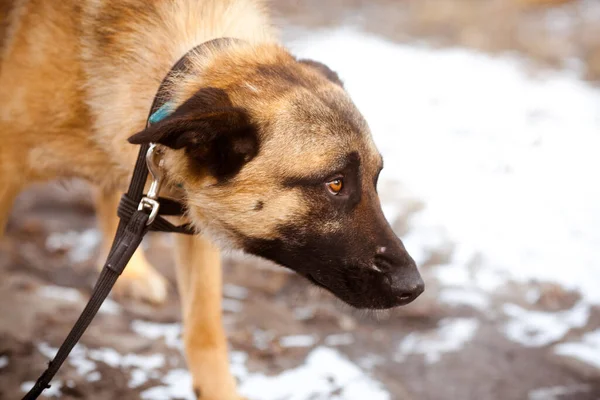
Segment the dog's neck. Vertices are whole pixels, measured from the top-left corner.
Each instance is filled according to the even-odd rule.
[[[92,118],[94,140],[107,155],[108,161],[115,167],[110,177],[98,183],[105,186],[125,188],[136,158],[137,148],[127,144],[127,138],[144,127],[151,103],[161,81],[179,58],[198,45],[219,37],[239,38],[250,43],[276,42],[275,34],[265,9],[257,2],[208,2],[192,0],[180,0],[176,2],[153,2],[146,11],[152,15],[128,19],[122,18],[120,14],[108,19],[105,14],[115,13],[119,10],[106,9],[100,12],[93,7],[85,12],[87,16],[83,46],[83,68],[86,79],[86,99]],[[194,71],[174,78],[169,89],[171,98],[179,105],[192,95],[202,83],[202,64],[209,61],[216,54],[207,54],[190,58]],[[147,23],[156,14],[160,15],[160,22],[151,24]],[[113,32],[107,38],[105,32]]]

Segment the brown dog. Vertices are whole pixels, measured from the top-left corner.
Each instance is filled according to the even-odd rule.
[[[108,246],[117,225],[115,210],[132,171],[139,143],[156,142],[161,148],[166,189],[162,192],[186,203],[189,219],[205,236],[177,236],[177,271],[185,324],[184,337],[186,355],[195,388],[203,399],[225,400],[238,398],[227,360],[226,341],[221,323],[221,278],[219,250],[206,239],[275,261],[301,274],[353,306],[363,308],[387,308],[411,302],[423,291],[423,283],[413,261],[383,216],[375,186],[383,162],[372,141],[368,126],[349,98],[336,74],[320,63],[297,60],[276,42],[265,8],[256,0],[0,0],[0,231],[16,196],[28,184],[60,177],[84,177],[98,188],[98,218]],[[176,60],[195,46],[221,36],[241,39],[222,46],[207,44],[201,53],[190,58],[192,69],[174,77],[168,85],[173,114],[142,132],[146,116],[160,83]],[[159,303],[167,294],[163,279],[137,251],[118,283],[120,292]]]

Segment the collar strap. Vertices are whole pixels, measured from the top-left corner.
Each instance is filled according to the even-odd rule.
[[[176,73],[184,73],[189,71],[188,61],[192,55],[197,55],[201,56],[206,54],[209,48],[222,48],[232,44],[242,42],[242,40],[233,38],[226,38],[224,37],[211,40],[203,43],[195,47],[189,51],[174,64],[161,83],[154,98],[147,121],[147,126],[159,122],[170,115],[174,110],[173,105],[169,100],[167,88],[170,78]]]
[[[174,111],[172,105],[169,101],[168,86],[171,77],[177,73],[184,73],[190,70],[188,62],[192,55],[201,55],[207,51],[209,47],[223,47],[240,41],[239,39],[227,38],[218,38],[203,43],[193,48],[177,61],[161,82],[152,103],[146,125],[147,127],[160,121],[167,117]],[[144,196],[143,192],[148,176],[148,169],[146,163],[146,157],[150,144],[142,144],[140,148],[128,190],[122,197],[118,212],[121,222],[118,229],[121,235],[127,222]],[[158,214],[149,229],[167,232],[174,232],[188,234],[197,234],[190,225],[175,226],[160,216],[163,215],[184,215],[184,206],[173,200],[168,200],[169,207],[159,207]],[[158,198],[159,202],[163,203],[166,199]],[[179,211],[175,214],[173,210]]]

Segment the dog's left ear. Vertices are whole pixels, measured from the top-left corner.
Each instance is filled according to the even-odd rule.
[[[326,77],[326,78],[342,87],[343,87],[343,83],[336,72],[332,70],[324,64],[317,61],[312,60],[308,59],[302,59],[297,61],[318,71]]]
[[[232,106],[226,93],[220,89],[210,88],[203,88],[170,115],[163,120],[132,136],[127,140],[133,144],[158,143],[174,149],[185,149],[186,155],[190,158],[194,165],[206,170],[213,176],[219,179],[226,179],[236,174],[249,161],[258,153],[259,141],[256,127],[251,123],[245,110]]]

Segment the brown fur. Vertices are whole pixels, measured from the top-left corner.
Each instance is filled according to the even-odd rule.
[[[0,0],[0,182],[0,233],[15,196],[30,183],[61,177],[80,177],[97,186],[98,219],[105,238],[105,253],[116,228],[115,207],[132,171],[138,147],[128,143],[158,142],[161,146],[166,186],[163,193],[179,198],[187,205],[189,219],[205,236],[177,238],[177,274],[183,309],[185,351],[195,387],[204,399],[225,400],[238,398],[228,367],[226,341],[221,322],[221,276],[219,251],[207,238],[224,246],[239,248],[273,260],[296,271],[357,307],[385,308],[413,301],[424,288],[411,258],[383,217],[375,187],[382,160],[372,141],[367,124],[351,102],[337,74],[317,62],[297,60],[277,43],[264,6],[259,0]],[[137,251],[116,286],[119,293],[159,303],[166,297],[165,281]],[[174,111],[166,120],[143,130],[147,113],[161,80],[180,57],[199,44],[221,37],[241,39],[226,45],[204,45],[202,53],[190,56],[187,70],[171,78],[168,94]],[[328,191],[326,183],[343,176],[345,187],[339,195]]]

